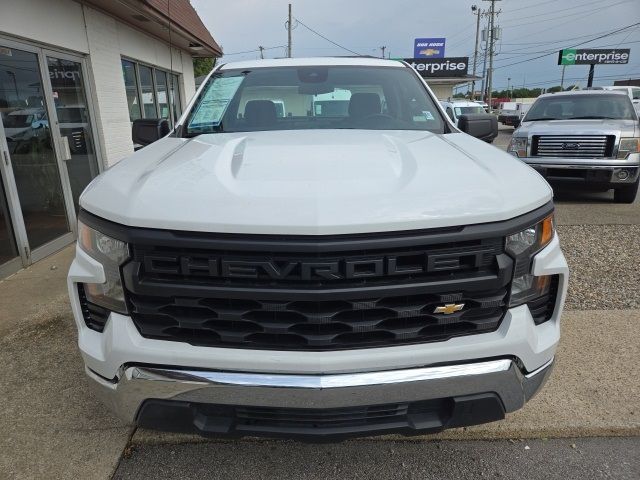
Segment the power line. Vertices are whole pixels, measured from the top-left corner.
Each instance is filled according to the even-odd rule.
[[[640,25],[640,22],[637,22],[613,31],[607,34],[601,35],[588,41],[579,42],[579,43],[571,45],[565,48],[572,48],[594,40],[607,37],[612,35],[618,32]],[[498,67],[495,67],[496,69],[503,68],[527,62],[548,56],[558,54],[555,51],[544,54],[528,59],[512,63],[506,65],[502,65]]]
[[[585,35],[557,41],[551,42],[545,42],[545,44],[549,45],[553,44],[557,45],[564,44],[568,42],[588,37],[596,36],[602,33],[607,33],[605,32],[600,32],[589,35]],[[523,51],[532,47],[523,47],[519,48],[516,48],[512,50],[501,53],[508,54],[529,54],[544,53],[544,51]],[[621,35],[627,32],[624,31],[620,32],[614,35]],[[510,45],[514,44],[508,44],[502,43],[501,46]],[[588,43],[594,40],[586,40],[585,43]],[[540,45],[535,46],[542,46],[542,44],[538,44]]]
[[[581,19],[590,16],[594,13],[603,10],[616,6],[623,3],[626,3],[637,0],[621,0],[619,2],[607,5],[601,8],[593,9],[586,12],[577,12],[573,14],[563,15],[562,17],[558,17],[557,20],[563,20],[569,17],[577,16]],[[555,19],[538,19],[540,20],[513,25],[508,25],[504,28],[508,29],[523,26],[540,23],[541,22],[553,22]],[[577,19],[572,19],[550,27],[546,29],[537,31],[536,33],[543,32],[557,27],[558,26],[575,21]]]
[[[544,5],[550,3],[557,3],[557,0],[547,0],[549,1],[538,3],[533,4],[535,5],[530,5],[523,7],[518,8],[511,10],[509,10],[509,14],[510,13],[527,9],[532,8],[537,8],[542,5]]]
[[[541,17],[541,16],[545,17],[549,16],[553,17],[562,12],[574,10],[577,8],[583,8],[594,4],[598,4],[602,5],[602,0],[597,0],[592,2],[557,10],[554,9],[552,12],[548,12],[526,16],[527,19],[532,18]],[[516,22],[521,19],[513,18],[515,19],[508,19],[503,21],[503,23],[507,23]],[[618,3],[624,3],[632,0],[626,0]],[[584,11],[576,13],[581,15]],[[608,6],[602,8],[608,8]],[[510,10],[508,13],[512,12]],[[536,23],[536,21],[531,23]]]
[[[278,45],[280,46],[266,47],[260,47],[256,49],[250,50],[231,53],[224,53],[223,51],[223,56],[239,55],[244,54],[259,52],[262,50],[271,50],[280,48],[284,48],[287,46],[285,45]]]
[[[308,26],[296,17],[295,20],[301,25],[313,33],[329,42],[338,47],[353,54],[358,56],[362,56],[361,54],[339,44],[328,38],[327,37]]]

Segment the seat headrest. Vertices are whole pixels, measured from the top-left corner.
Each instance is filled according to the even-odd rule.
[[[380,97],[375,93],[355,93],[351,95],[348,112],[350,117],[359,118],[367,117],[368,116],[381,113],[381,104]]]
[[[269,100],[252,100],[247,102],[245,106],[244,117],[247,123],[252,126],[264,126],[273,124],[276,121],[277,117],[275,104]]]

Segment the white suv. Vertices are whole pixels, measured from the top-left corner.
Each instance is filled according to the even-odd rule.
[[[509,155],[461,132],[450,122],[426,84],[406,63],[366,58],[253,60],[219,66],[203,84],[174,131],[101,174],[82,195],[77,252],[67,281],[87,375],[98,395],[124,420],[146,427],[213,435],[255,435],[316,438],[395,432],[413,434],[497,420],[525,405],[549,376],[560,334],[559,323],[567,288],[568,270],[554,228],[551,188],[537,173]],[[477,135],[485,135],[487,123],[463,115],[460,126]],[[283,102],[287,116],[278,116],[275,101]],[[336,106],[326,103],[331,91],[336,96]],[[316,116],[314,103],[323,102]]]

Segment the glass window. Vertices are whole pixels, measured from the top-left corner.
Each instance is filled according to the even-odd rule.
[[[455,107],[455,110],[456,116],[460,116],[464,114],[476,114],[485,113],[484,109],[480,106],[473,106],[469,107]]]
[[[157,118],[156,98],[155,95],[153,82],[152,69],[146,66],[138,65],[140,80],[142,102],[144,118]]]
[[[585,94],[557,95],[537,99],[523,121],[556,120],[579,119],[637,119],[628,96],[615,94]]]
[[[244,131],[310,129],[426,130],[443,133],[444,122],[435,104],[413,72],[406,68],[335,66],[310,66],[306,67],[279,67],[221,71],[210,77],[187,121],[187,136],[207,133]]]
[[[158,103],[159,107],[160,118],[168,119],[171,123],[170,116],[170,111],[168,98],[167,85],[167,76],[166,72],[159,70],[154,70],[156,82],[157,96]]]
[[[140,64],[130,60],[122,59],[122,65],[130,116],[130,121],[141,118],[163,118],[168,120],[173,126],[182,113],[178,83],[178,76],[163,70]]]
[[[126,93],[130,119],[132,122],[136,119],[142,118],[140,103],[138,98],[137,79],[135,65],[133,62],[122,59],[122,67]]]

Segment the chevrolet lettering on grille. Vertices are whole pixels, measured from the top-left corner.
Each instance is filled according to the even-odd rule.
[[[229,278],[268,278],[274,280],[298,279],[303,280],[333,280],[420,274],[443,271],[448,272],[480,267],[484,256],[492,250],[480,250],[475,252],[435,254],[422,254],[407,256],[386,256],[370,258],[349,258],[330,260],[307,261],[268,259],[249,260],[199,256],[168,256],[149,254],[144,256],[143,262],[145,274],[173,274],[187,276],[199,276]]]

